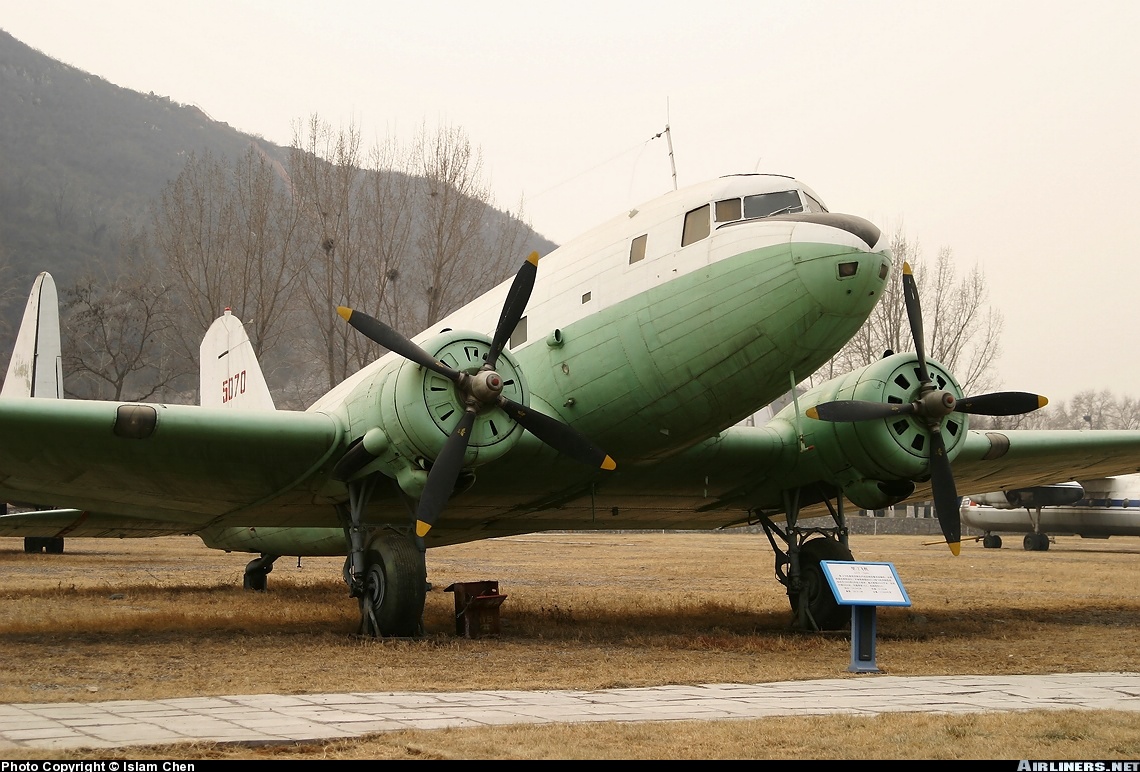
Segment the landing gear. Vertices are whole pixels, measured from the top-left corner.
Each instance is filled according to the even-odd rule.
[[[1000,536],[995,534],[985,534],[982,539],[982,544],[984,548],[991,549],[1000,549],[1002,545],[1002,540]]]
[[[1023,548],[1027,551],[1047,551],[1050,546],[1050,540],[1047,534],[1038,532],[1026,534],[1023,540]]]
[[[363,479],[348,482],[349,503],[340,509],[342,517],[347,521],[346,530],[350,550],[342,572],[351,596],[359,600],[361,618],[359,634],[374,637],[415,637],[423,634],[422,620],[427,588],[425,551],[421,540],[395,530],[374,532],[362,523],[362,514],[378,477],[371,476]]]
[[[793,627],[800,630],[814,631],[844,629],[850,622],[850,609],[837,604],[820,564],[823,560],[849,561],[853,559],[847,544],[847,533],[842,496],[836,496],[837,505],[833,506],[829,495],[815,495],[812,501],[801,501],[802,490],[785,492],[786,527],[782,530],[764,513],[757,517],[774,549],[776,578],[786,587],[793,616]],[[820,501],[826,503],[835,523],[835,527],[819,527],[805,528],[798,525],[799,508],[805,503],[816,503]],[[783,546],[777,543],[777,536]]]
[[[251,561],[247,564],[244,574],[243,583],[244,589],[264,592],[267,587],[267,576],[272,570],[274,561],[280,556],[263,554],[258,558]]]
[[[422,619],[427,587],[425,555],[410,539],[400,533],[378,534],[371,543],[366,554],[366,566],[363,582],[363,591],[359,598],[361,617],[360,634],[375,637],[415,637],[423,634]]]
[[[24,542],[24,552],[31,554],[47,553],[48,554],[62,554],[64,551],[64,537],[25,537]]]

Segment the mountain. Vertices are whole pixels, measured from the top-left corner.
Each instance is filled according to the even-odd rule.
[[[287,165],[290,150],[211,118],[195,106],[179,103],[166,96],[132,91],[50,58],[0,29],[0,291],[7,293],[7,308],[0,310],[8,335],[0,334],[0,361],[6,359],[26,293],[38,271],[49,270],[63,289],[84,273],[115,258],[123,223],[145,224],[149,208],[169,182],[177,177],[191,153],[235,160],[253,144],[263,155]],[[555,244],[529,230],[525,245],[546,254]],[[10,267],[6,275],[2,272],[5,257]],[[498,210],[492,210],[492,221],[500,220]]]

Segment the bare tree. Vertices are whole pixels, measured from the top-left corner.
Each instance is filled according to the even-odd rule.
[[[360,232],[362,197],[359,190],[362,183],[360,135],[355,125],[337,131],[313,114],[304,133],[298,128],[295,133],[290,168],[293,191],[302,219],[304,248],[307,252],[306,268],[301,286],[306,308],[309,332],[305,338],[314,349],[314,358],[323,364],[324,388],[331,388],[359,368],[358,362],[365,357],[369,342],[337,316],[336,306],[356,306],[364,294],[362,284],[367,282],[370,268],[365,265],[364,240]]]
[[[505,233],[496,228],[494,202],[483,176],[481,151],[472,145],[463,129],[443,125],[432,134],[424,127],[417,141],[416,155],[423,182],[416,203],[420,223],[416,243],[418,281],[425,300],[418,326],[424,327],[510,276],[525,257],[515,252],[522,243],[522,220],[512,218],[516,230]]]
[[[901,282],[897,277],[904,261],[909,263],[918,287],[923,316],[926,355],[949,369],[967,394],[992,390],[998,381],[992,365],[1000,353],[1000,338],[1003,322],[1000,312],[986,305],[987,291],[984,276],[977,267],[960,280],[957,275],[952,252],[949,248],[942,248],[933,266],[928,268],[917,243],[911,243],[899,229],[890,240],[896,275],[887,285],[882,297],[866,323],[851,340],[817,375],[824,379],[870,364],[888,351],[914,350]]]
[[[182,352],[196,358],[202,335],[227,306],[245,322],[255,352],[260,357],[272,351],[289,331],[286,319],[289,312],[288,295],[298,282],[305,258],[299,243],[299,211],[274,165],[252,146],[231,167],[210,155],[191,156],[177,179],[165,188],[153,217],[153,232],[171,282],[176,287],[186,322],[178,327]]]
[[[156,397],[172,401],[173,389],[179,378],[194,371],[193,361],[181,356],[168,345],[177,326],[169,311],[174,306],[172,286],[163,283],[146,251],[145,235],[128,232],[119,261],[113,274],[87,275],[62,292],[61,323],[66,394],[79,398],[139,401]]]

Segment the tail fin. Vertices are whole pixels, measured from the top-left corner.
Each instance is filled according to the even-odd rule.
[[[275,406],[250,341],[242,323],[226,308],[223,315],[214,321],[204,337],[200,350],[200,405],[207,407],[224,407],[241,409],[274,410]]]
[[[60,326],[57,290],[50,273],[42,272],[35,279],[16,340],[3,386],[0,390],[0,397],[30,397],[63,398]]]

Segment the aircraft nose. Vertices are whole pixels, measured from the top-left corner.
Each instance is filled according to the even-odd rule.
[[[809,213],[797,220],[789,239],[794,263],[804,287],[829,315],[866,317],[878,301],[891,274],[892,256],[880,229],[872,223],[858,216],[827,213]]]

